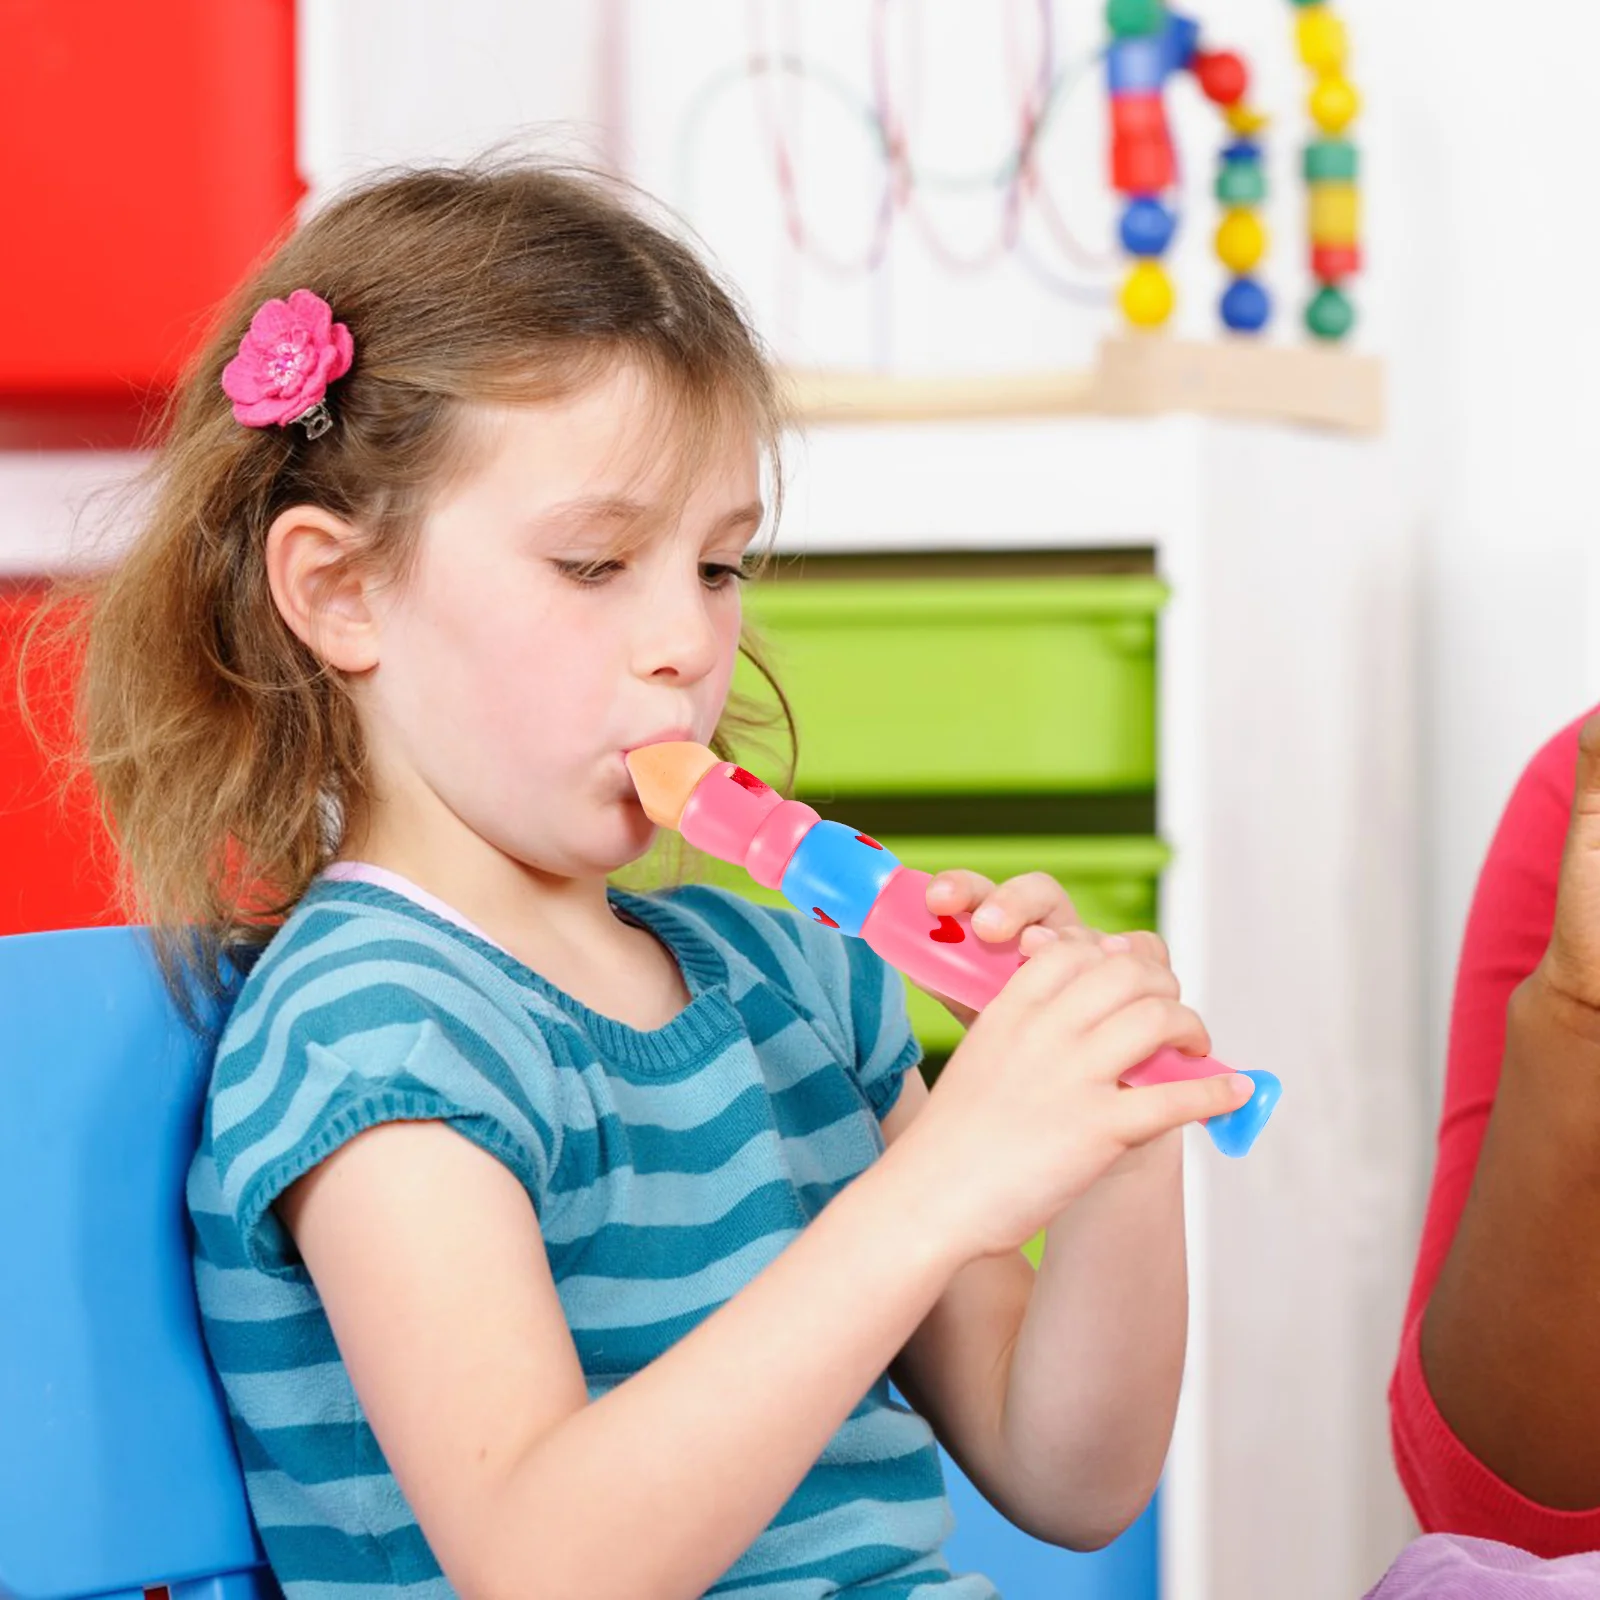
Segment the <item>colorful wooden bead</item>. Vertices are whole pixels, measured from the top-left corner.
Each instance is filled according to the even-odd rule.
[[[1271,307],[1270,298],[1263,286],[1254,279],[1241,277],[1229,285],[1222,296],[1219,308],[1221,319],[1230,330],[1241,332],[1256,332],[1263,328],[1270,319]]]
[[[1339,70],[1344,66],[1348,55],[1348,38],[1345,23],[1323,4],[1302,8],[1296,24],[1298,52],[1303,63],[1317,73],[1324,74]]]
[[[1241,102],[1224,108],[1223,113],[1226,123],[1233,132],[1243,136],[1255,135],[1267,127],[1270,119],[1264,114]]]
[[[1346,337],[1354,325],[1355,315],[1353,304],[1341,290],[1332,286],[1324,286],[1313,298],[1307,307],[1305,315],[1306,325],[1310,332],[1318,338],[1328,341],[1336,341]]]
[[[1303,151],[1302,170],[1306,186],[1311,269],[1320,286],[1305,310],[1306,327],[1319,339],[1333,341],[1345,338],[1355,322],[1354,305],[1340,286],[1361,270],[1361,203],[1357,183],[1361,166],[1356,144],[1340,136],[1360,114],[1361,97],[1344,73],[1349,51],[1349,37],[1344,23],[1324,0],[1292,0],[1297,10],[1296,31],[1298,53],[1315,78],[1307,100],[1308,112],[1322,136],[1310,140]]]
[[[1224,206],[1238,206],[1259,205],[1266,199],[1267,187],[1264,171],[1260,163],[1225,162],[1217,176],[1214,187],[1215,197]]]
[[[1207,98],[1220,105],[1231,106],[1242,100],[1248,91],[1250,79],[1249,71],[1242,59],[1234,51],[1196,52],[1192,65],[1195,76]]]
[[[1113,96],[1110,102],[1111,128],[1113,139],[1169,138],[1168,124],[1162,95],[1158,90],[1140,93],[1126,93]]]
[[[1313,121],[1327,134],[1338,135],[1357,117],[1360,107],[1360,97],[1353,85],[1339,72],[1322,75],[1313,87],[1308,100],[1308,109]]]
[[[1106,61],[1108,86],[1113,96],[1128,93],[1159,91],[1165,79],[1167,67],[1166,55],[1162,39],[1155,35],[1146,37],[1132,37],[1114,40],[1107,48]]]
[[[1176,216],[1170,208],[1154,197],[1142,196],[1132,200],[1122,214],[1119,229],[1122,245],[1129,254],[1141,257],[1160,257],[1168,249],[1176,228]]]
[[[1170,317],[1175,301],[1175,294],[1171,280],[1164,268],[1156,261],[1147,259],[1136,262],[1128,274],[1121,291],[1120,302],[1127,319],[1136,326],[1148,328],[1160,327]]]
[[[1166,15],[1164,0],[1108,0],[1106,7],[1106,20],[1110,31],[1117,38],[1155,35],[1165,27]]]
[[[1359,175],[1359,153],[1355,145],[1345,139],[1322,139],[1311,141],[1306,145],[1303,156],[1303,171],[1305,180],[1309,185],[1324,182],[1355,182]]]
[[[1360,194],[1355,185],[1346,183],[1319,183],[1311,186],[1308,199],[1309,233],[1315,245],[1346,246],[1358,243],[1360,235]]]
[[[1170,139],[1161,135],[1114,140],[1111,153],[1112,187],[1120,193],[1131,195],[1154,195],[1172,188],[1176,181],[1176,158]]]
[[[1197,48],[1200,32],[1199,24],[1192,19],[1172,12],[1168,17],[1163,38],[1164,51],[1169,74],[1190,69]]]
[[[1310,260],[1311,270],[1315,278],[1324,284],[1337,285],[1361,271],[1361,250],[1358,244],[1345,245],[1313,245]]]
[[[1215,248],[1218,258],[1237,275],[1247,273],[1260,262],[1267,249],[1267,230],[1256,212],[1245,209],[1233,209],[1226,214],[1216,232]]]

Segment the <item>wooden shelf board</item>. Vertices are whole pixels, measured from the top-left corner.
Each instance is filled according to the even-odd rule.
[[[963,377],[918,378],[794,368],[784,374],[792,403],[801,422],[894,422],[1072,415],[1149,416],[1173,412],[1285,422],[1356,433],[1377,433],[1384,420],[1384,367],[1378,358],[1330,348],[1272,346],[1242,339],[1183,341],[1159,335],[1133,335],[1105,339],[1093,369]]]

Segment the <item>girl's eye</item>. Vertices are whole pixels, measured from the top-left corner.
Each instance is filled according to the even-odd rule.
[[[744,565],[731,565],[711,563],[706,563],[701,565],[701,580],[708,589],[723,589],[749,580],[751,573]]]
[[[561,574],[582,586],[599,586],[622,569],[622,562],[614,560],[607,560],[587,562],[557,560],[553,564]]]
[[[556,560],[553,564],[562,575],[580,586],[595,587],[602,585],[624,569],[624,561],[612,559],[591,561]],[[702,563],[700,567],[701,582],[708,589],[719,590],[747,580],[752,574],[743,564]]]

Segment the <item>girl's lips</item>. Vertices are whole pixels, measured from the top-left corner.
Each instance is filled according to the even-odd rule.
[[[619,762],[622,768],[624,799],[637,804],[643,803],[637,787],[637,782],[629,763],[629,757],[635,752],[655,745],[694,742],[693,730],[676,728],[663,731],[644,740],[625,747],[619,752]]]
[[[660,732],[623,748],[621,753],[625,757],[635,750],[659,743],[680,742],[691,742],[695,740],[695,733],[689,729],[679,727]]]

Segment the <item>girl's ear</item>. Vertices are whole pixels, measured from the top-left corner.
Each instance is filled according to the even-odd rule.
[[[268,532],[265,549],[267,573],[274,602],[289,627],[321,661],[345,673],[367,672],[379,663],[379,628],[369,597],[369,581],[352,558],[361,537],[350,523],[320,508],[310,505],[287,508],[275,520]]]

